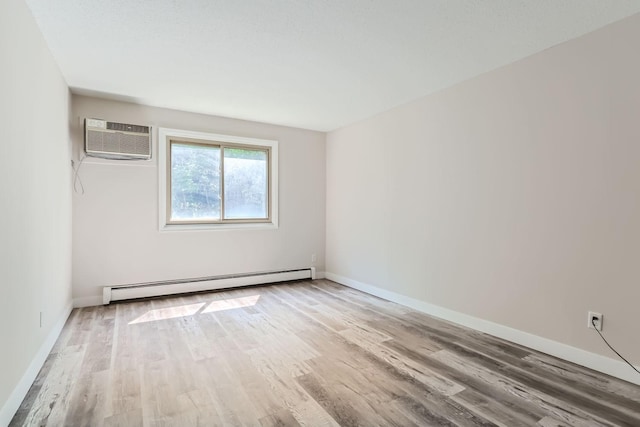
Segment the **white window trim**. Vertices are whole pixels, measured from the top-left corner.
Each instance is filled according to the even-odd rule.
[[[159,177],[158,188],[159,192],[158,196],[159,228],[160,232],[167,231],[227,230],[232,229],[278,229],[278,141],[201,132],[166,128],[158,128],[158,165]],[[271,221],[255,223],[219,223],[197,224],[167,224],[167,167],[167,144],[170,138],[188,138],[214,142],[231,143],[267,147],[271,148],[270,181],[270,191]]]

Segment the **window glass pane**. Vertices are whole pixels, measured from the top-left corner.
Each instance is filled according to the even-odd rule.
[[[261,219],[268,218],[268,158],[267,151],[263,150],[239,148],[224,148],[224,186],[225,210],[224,215],[225,219]]]
[[[220,148],[215,146],[198,145],[174,143],[171,146],[171,220],[220,220]]]

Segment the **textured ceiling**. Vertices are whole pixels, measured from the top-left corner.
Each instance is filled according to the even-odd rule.
[[[640,11],[640,0],[291,0],[27,0],[69,86],[76,93],[89,93],[158,106],[325,131],[335,129],[478,75],[573,38]]]

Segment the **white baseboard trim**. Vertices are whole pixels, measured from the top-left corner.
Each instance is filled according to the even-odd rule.
[[[315,275],[315,279],[325,279],[325,272],[323,271],[316,271]]]
[[[418,311],[510,341],[582,366],[592,369],[635,384],[640,385],[640,377],[627,365],[620,361],[522,331],[435,305],[410,297],[329,272],[325,272],[325,277],[330,280],[387,300],[404,305]]]
[[[81,308],[86,307],[103,305],[103,301],[102,296],[89,296],[87,297],[79,297],[73,299],[73,308]]]
[[[50,332],[47,336],[27,369],[9,397],[0,410],[0,426],[8,426],[29,390],[60,334],[72,310],[72,305],[70,302],[65,308]]]

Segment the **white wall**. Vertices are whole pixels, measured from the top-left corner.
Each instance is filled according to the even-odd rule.
[[[279,140],[279,228],[274,230],[231,230],[158,232],[158,168],[156,150],[150,162],[111,161],[92,158],[85,159],[80,172],[86,193],[73,195],[73,292],[76,305],[97,304],[101,302],[102,286],[262,271],[310,267],[312,254],[317,254],[316,268],[324,271],[325,230],[325,134],[316,132],[252,122],[196,114],[81,96],[72,96],[74,153],[77,159],[81,154],[83,141],[82,121],[86,116],[120,122],[152,125],[157,136],[157,127],[164,127],[275,140]],[[158,143],[154,136],[154,151]]]
[[[0,4],[0,126],[3,134],[0,156],[0,425],[8,423],[38,371],[70,310],[71,298],[71,223],[69,109],[68,89],[24,0],[3,0]],[[43,312],[43,323],[40,327],[40,312]]]
[[[345,281],[352,280],[584,350],[615,358],[594,333],[586,327],[588,309],[605,313],[605,335],[636,364],[640,365],[639,313],[640,301],[640,52],[640,14],[596,32],[327,135],[327,275]]]

